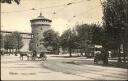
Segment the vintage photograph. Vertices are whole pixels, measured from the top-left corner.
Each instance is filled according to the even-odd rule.
[[[104,81],[113,80],[118,81],[116,80],[124,81],[128,80],[128,0],[0,0],[1,8],[0,13],[1,17],[0,36],[0,46],[1,68],[1,80],[4,81],[10,80],[15,81],[22,80],[20,81],[30,80],[28,81],[45,80],[84,80],[88,81],[89,80]]]

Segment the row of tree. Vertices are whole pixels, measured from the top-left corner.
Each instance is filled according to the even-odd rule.
[[[72,56],[72,52],[77,49],[78,50],[79,48],[79,52],[80,52],[82,56],[84,52],[85,53],[86,53],[88,46],[90,43],[97,44],[101,44],[100,41],[102,39],[101,34],[102,36],[101,32],[102,34],[103,29],[100,25],[96,24],[80,24],[82,25],[77,25],[72,29],[70,29],[70,28],[64,31],[60,37],[59,34],[53,30],[52,29],[45,32],[44,32],[43,36],[44,34],[44,40],[42,40],[46,43],[44,43],[46,48],[50,46],[51,47],[52,47],[54,52],[59,53],[59,48],[62,48],[64,52],[65,51],[68,51],[70,55],[71,56]]]
[[[20,48],[21,49],[23,46],[22,37],[19,32],[13,32],[13,33],[5,35],[6,36],[1,35],[1,48],[3,48],[10,51],[11,53],[11,49],[13,53],[15,48],[16,52],[18,52]]]
[[[102,1],[103,17],[103,22],[102,26],[101,26],[97,24],[86,24],[78,25],[73,29],[69,29],[63,32],[63,33],[59,38],[58,34],[57,36],[55,36],[54,40],[51,38],[52,40],[48,39],[47,39],[47,35],[43,37],[46,37],[45,41],[53,42],[53,41],[58,41],[53,43],[55,43],[55,47],[57,47],[57,48],[61,46],[63,49],[64,50],[68,50],[70,55],[70,57],[73,50],[74,49],[80,49],[81,54],[83,53],[81,52],[86,52],[87,47],[88,49],[88,44],[90,44],[90,43],[95,45],[96,44],[101,45],[103,46],[104,54],[106,58],[105,59],[106,65],[108,62],[108,51],[110,50],[114,50],[118,56],[119,57],[118,60],[120,63],[121,51],[121,49],[125,60],[126,55],[127,57],[128,55],[128,0],[107,0],[103,2]],[[52,46],[50,43],[48,44]],[[51,35],[49,35],[48,38],[50,38],[49,36]],[[48,31],[49,32],[52,30]],[[52,31],[51,33],[53,33]]]

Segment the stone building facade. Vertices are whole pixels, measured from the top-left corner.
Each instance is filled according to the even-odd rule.
[[[40,14],[37,18],[30,20],[31,24],[32,32],[33,36],[32,41],[33,50],[37,51],[38,52],[46,52],[47,50],[44,46],[43,37],[44,39],[43,34],[44,32],[50,29],[51,29],[51,25],[49,24],[53,21],[49,19],[48,19],[41,15],[43,14],[41,12]]]

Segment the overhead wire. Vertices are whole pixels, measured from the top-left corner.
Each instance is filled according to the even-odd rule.
[[[19,13],[19,12],[26,12],[26,11],[30,11],[30,10],[43,10],[43,9],[50,9],[50,8],[61,7],[62,6],[62,8],[60,8],[59,10],[55,11],[51,14],[56,15],[59,12],[60,13],[60,11],[66,8],[69,6],[73,5],[74,4],[82,3],[83,1],[90,1],[90,0],[81,0],[81,1],[77,1],[77,2],[70,2],[66,4],[62,4],[62,5],[54,5],[54,6],[44,7],[44,8],[37,8],[37,9],[36,8],[26,9],[26,10],[16,10],[17,11],[1,12],[1,13]],[[95,8],[95,6],[92,8],[91,9],[88,9],[83,12],[77,15],[73,15],[72,18],[74,19],[75,18],[83,15],[82,14],[84,14],[86,12],[86,14],[89,13],[93,11],[94,12],[94,10],[91,10]],[[89,10],[89,12],[86,12],[87,11]],[[75,1],[75,0],[74,0]],[[63,7],[64,6],[64,7]],[[52,18],[53,18],[53,17]]]
[[[75,0],[72,2],[70,2],[64,5],[65,6],[53,12],[54,18],[55,16],[55,15],[59,13],[63,10],[71,5],[81,3],[84,1],[85,1],[87,0],[83,0],[75,2],[74,3]],[[53,18],[53,17],[52,16],[52,18]]]
[[[89,0],[80,0],[82,1],[72,2],[67,4],[67,5],[71,5],[81,3],[84,1],[91,1]],[[65,7],[58,10],[54,13],[52,14],[56,14],[62,10],[70,6],[65,6]],[[73,15],[75,16],[71,16],[75,18],[77,16]],[[74,1],[75,1],[76,0],[74,0]]]
[[[6,12],[0,12],[3,13],[15,13],[24,12],[32,10],[39,10],[51,8],[59,7],[64,6],[64,7],[58,10],[53,12],[52,14],[56,15],[54,14],[56,14],[67,7],[74,4],[82,3],[84,1],[91,1],[89,0],[83,0],[75,2],[74,3],[75,0],[72,2],[70,2],[66,4],[58,5],[51,6],[42,8],[37,8],[39,9],[34,8],[23,10],[19,10]],[[72,16],[75,17],[77,16]],[[86,9],[86,11],[87,11],[87,10]],[[53,18],[53,17],[52,16],[52,18]]]
[[[64,5],[53,5],[55,6],[51,6],[42,8],[37,8],[39,9],[34,8],[23,10],[18,10],[5,12],[0,12],[3,13],[12,13],[23,12],[33,10],[38,10],[45,9],[58,7],[62,6]]]
[[[74,4],[80,3],[84,0],[82,0],[78,2],[73,2],[65,4],[59,5],[50,6],[42,8],[36,8],[38,9],[34,8],[23,10],[17,10],[5,12],[0,12],[3,13],[15,13],[24,12],[32,10],[39,10],[52,8],[64,6],[68,6]]]

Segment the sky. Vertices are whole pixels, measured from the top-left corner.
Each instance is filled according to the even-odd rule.
[[[52,20],[51,27],[53,29],[61,34],[62,32],[68,28],[72,28],[76,26],[74,25],[80,24],[89,23],[87,24],[94,23],[102,22],[102,15],[103,17],[102,11],[102,7],[100,3],[100,0],[21,0],[20,4],[18,6],[16,3],[10,4],[5,4],[7,3],[1,4],[1,22],[2,30],[12,31],[29,32],[30,34],[31,30],[31,25],[30,20],[36,18],[38,15],[39,17],[40,12],[42,12],[42,15],[47,18]],[[73,4],[68,5],[66,4],[71,3]]]

